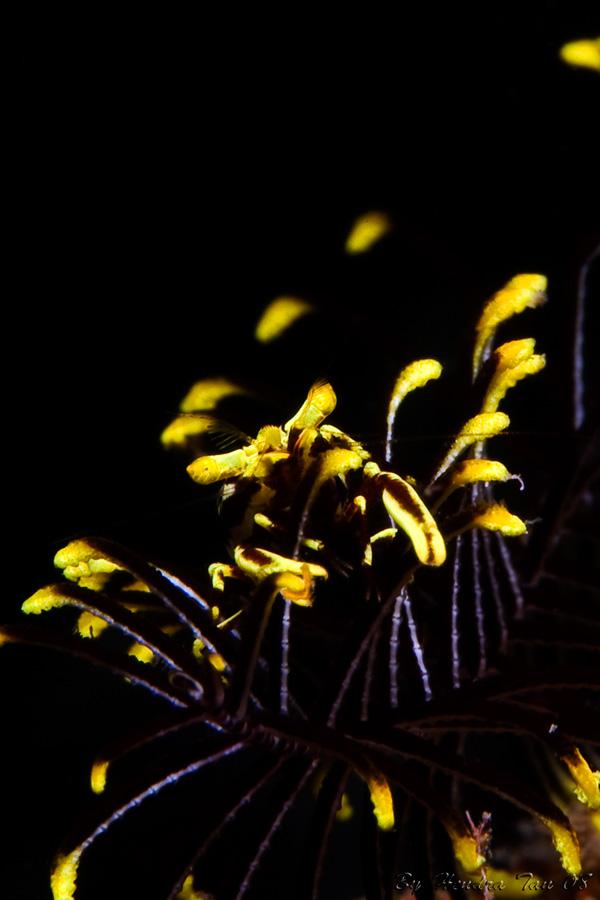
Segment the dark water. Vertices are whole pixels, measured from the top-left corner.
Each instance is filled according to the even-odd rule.
[[[526,318],[551,362],[521,440],[531,459],[568,449],[569,359],[574,298],[579,267],[600,236],[597,151],[600,80],[594,73],[566,68],[557,60],[558,47],[569,39],[599,32],[591,5],[544,2],[491,8],[466,5],[385,13],[344,11],[337,21],[307,20],[299,10],[259,22],[250,11],[167,34],[158,22],[110,27],[105,38],[91,26],[72,38],[67,30],[25,34],[12,75],[8,177],[15,201],[10,210],[9,267],[5,314],[6,402],[5,526],[2,620],[15,621],[21,601],[51,576],[54,550],[79,533],[105,533],[189,566],[219,540],[211,504],[201,500],[176,464],[164,456],[156,439],[192,380],[225,372],[266,386],[285,418],[293,409],[277,402],[288,395],[299,406],[304,388],[320,374],[333,378],[340,398],[338,422],[370,437],[378,431],[386,390],[400,365],[420,355],[440,357],[460,385],[477,310],[486,297],[517,271],[542,271],[550,280],[550,305]],[[1,653],[5,770],[14,798],[2,812],[12,836],[6,851],[6,900],[46,898],[48,860],[85,801],[85,768],[107,731],[118,735],[132,715],[126,694],[108,678],[90,679],[76,666],[27,649],[7,648]],[[254,322],[265,303],[282,292],[307,296],[327,313],[319,331],[261,356],[251,339]],[[396,224],[395,234],[366,258],[348,259],[341,250],[352,218],[372,207],[388,209]],[[406,419],[408,469],[429,453],[428,437],[453,428],[445,407]]]

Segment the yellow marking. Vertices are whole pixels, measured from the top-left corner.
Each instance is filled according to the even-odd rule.
[[[573,831],[559,823],[542,816],[538,816],[539,820],[550,830],[553,843],[560,856],[562,865],[565,871],[571,875],[579,875],[581,872],[581,863],[579,845],[577,837]]]
[[[572,66],[587,68],[600,72],[600,38],[594,39],[584,39],[566,43],[560,50],[560,57],[563,61]]]
[[[375,817],[380,829],[386,831],[391,830],[395,825],[393,799],[389,783],[383,774],[379,772],[373,772],[363,775],[368,787]]]
[[[155,659],[155,653],[145,645],[135,641],[128,650],[128,655],[134,657],[140,662],[146,664],[151,664]]]
[[[580,801],[594,810],[600,810],[600,772],[592,770],[578,748],[574,748],[572,753],[566,754],[562,757],[569,770],[572,777],[575,782],[574,792]]]
[[[547,280],[545,276],[537,274],[525,274],[516,276],[512,279],[488,301],[476,326],[476,341],[473,356],[473,377],[475,378],[482,364],[489,355],[489,349],[495,333],[500,324],[515,314],[519,314],[527,308],[536,307],[545,301],[546,297]]]
[[[525,523],[518,517],[510,513],[502,503],[495,503],[483,509],[476,514],[467,527],[468,528],[482,528],[486,530],[499,532],[505,536],[510,537],[519,536],[526,533],[527,529]]]
[[[88,611],[84,611],[79,615],[77,622],[77,628],[79,635],[83,638],[96,638],[104,631],[108,628],[108,622]]]
[[[309,303],[301,299],[293,297],[279,297],[266,307],[255,329],[255,338],[262,343],[268,343],[277,338],[301,318],[315,311],[314,307]]]
[[[485,395],[482,408],[483,412],[491,413],[496,411],[507,391],[528,375],[535,374],[545,368],[545,356],[533,353],[535,342],[532,338],[510,342],[499,347],[494,353],[496,366]]]
[[[201,891],[194,889],[194,882],[193,875],[189,874],[185,879],[181,889],[176,896],[176,900],[214,900],[213,896]]]
[[[339,807],[336,813],[336,821],[343,823],[348,821],[354,816],[354,809],[350,801],[348,794],[344,792],[341,797]]]
[[[101,794],[105,790],[107,777],[107,773],[110,762],[107,760],[96,760],[92,766],[90,780],[92,791],[97,794]]]
[[[51,875],[51,887],[54,900],[74,900],[75,895],[77,872],[82,852],[82,848],[78,848],[68,855],[58,855],[56,859],[56,863]]]
[[[508,427],[510,423],[509,417],[504,412],[484,412],[473,417],[466,422],[452,444],[433,477],[432,482],[436,480],[444,474],[462,453],[474,444],[495,436]]]
[[[464,830],[460,830],[458,826],[453,823],[445,822],[444,824],[447,832],[451,840],[455,857],[463,869],[470,873],[480,869],[485,863],[485,857],[479,853],[476,839],[472,834]]]
[[[346,252],[353,255],[368,251],[372,246],[390,232],[392,228],[392,222],[386,213],[378,211],[371,211],[356,219],[348,236],[345,245]]]

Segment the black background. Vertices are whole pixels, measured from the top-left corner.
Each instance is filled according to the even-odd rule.
[[[194,378],[223,373],[245,376],[277,390],[290,384],[295,406],[312,379],[326,373],[347,389],[338,422],[373,433],[385,398],[376,399],[402,363],[421,354],[437,355],[457,368],[482,300],[518,271],[542,271],[550,277],[550,301],[535,329],[551,359],[546,391],[537,393],[531,454],[546,452],[547,434],[559,432],[567,418],[570,330],[578,269],[600,236],[598,209],[598,132],[600,82],[596,73],[570,69],[557,59],[561,43],[600,31],[592,3],[430,4],[308,15],[298,4],[282,14],[251,9],[216,16],[206,8],[194,22],[169,20],[30,22],[18,42],[7,110],[10,202],[5,320],[5,507],[3,620],[18,621],[21,600],[52,576],[51,557],[71,536],[100,532],[189,565],[203,528],[179,534],[197,498],[178,466],[164,456],[156,439]],[[1,814],[13,837],[4,849],[2,898],[45,899],[49,859],[86,800],[86,766],[100,743],[139,715],[124,690],[50,655],[10,646],[1,650],[4,770],[11,796]],[[281,292],[309,297],[327,312],[321,335],[262,357],[253,344],[252,328],[263,305]],[[388,210],[396,223],[394,235],[365,259],[348,259],[342,251],[346,232],[357,214],[378,207]],[[432,423],[416,422],[416,429],[435,434]]]

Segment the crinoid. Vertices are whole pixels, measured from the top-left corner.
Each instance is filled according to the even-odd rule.
[[[266,424],[252,438],[216,417],[226,400],[249,395],[246,388],[221,377],[196,383],[161,438],[166,446],[189,455],[188,473],[201,486],[220,483],[220,507],[230,535],[229,560],[205,561],[194,582],[107,539],[87,538],[70,542],[54,558],[67,580],[41,589],[22,605],[26,614],[73,610],[76,635],[24,626],[3,628],[0,640],[53,647],[105,668],[165,702],[165,721],[101,753],[91,769],[91,788],[102,799],[55,859],[51,882],[55,900],[73,900],[88,849],[125,815],[176,783],[189,783],[197,848],[180,871],[173,871],[170,899],[344,896],[327,865],[327,845],[347,841],[362,861],[350,867],[367,898],[386,898],[418,884],[420,898],[442,886],[464,895],[469,881],[488,893],[501,880],[514,889],[514,868],[554,868],[521,848],[517,829],[529,828],[529,844],[555,849],[569,887],[577,888],[582,872],[579,842],[569,817],[575,799],[586,812],[585,821],[599,826],[600,792],[593,747],[600,742],[589,699],[600,686],[600,671],[594,663],[598,642],[588,584],[582,577],[570,608],[560,608],[539,585],[554,578],[548,560],[564,546],[554,540],[540,544],[530,590],[519,572],[528,524],[506,507],[513,480],[522,484],[494,452],[510,419],[500,408],[508,390],[546,365],[530,337],[495,344],[496,332],[507,319],[546,300],[546,278],[518,274],[486,303],[477,325],[472,364],[472,392],[456,413],[455,433],[432,472],[411,476],[397,471],[396,418],[405,396],[443,374],[438,360],[421,358],[403,367],[393,387],[380,457],[334,424],[335,391],[328,381],[314,383],[297,412],[283,424]],[[595,514],[596,459],[585,441],[565,505],[554,505],[554,535]],[[267,309],[256,330],[259,340],[273,340],[313,307],[286,297]],[[358,222],[349,248],[359,251],[386,232],[386,218]],[[113,898],[123,895],[115,872]],[[280,831],[292,850],[286,854]]]

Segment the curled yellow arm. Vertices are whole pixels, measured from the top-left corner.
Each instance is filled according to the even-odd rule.
[[[385,457],[388,462],[391,458],[391,445],[395,418],[400,404],[408,393],[427,384],[430,380],[439,378],[442,372],[442,365],[436,359],[422,359],[413,362],[405,367],[400,373],[395,383],[390,400],[387,415],[387,425]]]
[[[496,366],[485,395],[482,408],[482,412],[491,413],[495,412],[508,390],[528,375],[536,374],[544,368],[546,361],[544,355],[534,353],[535,341],[531,339],[524,339],[503,344],[493,353]]]
[[[477,415],[467,421],[453,442],[447,453],[432,478],[433,483],[445,473],[461,454],[474,444],[492,437],[506,429],[510,423],[509,417],[503,412],[485,412]]]
[[[514,315],[522,312],[527,308],[536,307],[545,301],[546,297],[547,280],[545,276],[537,274],[524,274],[516,276],[512,279],[488,301],[476,326],[476,339],[473,357],[473,379],[477,376],[479,369],[489,354],[489,348],[495,333],[500,324]]]
[[[389,514],[393,520],[409,537],[419,561],[424,565],[439,566],[446,560],[446,549],[444,540],[432,515],[415,490],[409,483],[394,473],[379,472],[375,463],[366,463],[365,474],[375,478],[382,489],[382,499]]]

